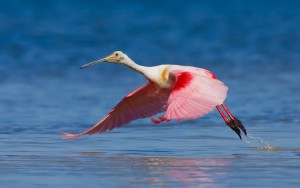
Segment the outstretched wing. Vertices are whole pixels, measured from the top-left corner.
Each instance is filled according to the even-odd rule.
[[[165,114],[157,120],[152,121],[158,123],[164,121],[187,119],[197,118],[206,114],[213,110],[216,106],[222,104],[226,97],[228,88],[211,73],[211,72],[204,69],[196,69],[193,71],[177,70],[170,72],[170,76],[174,77],[175,82],[169,98],[167,104],[167,108]]]
[[[131,93],[125,97],[124,97],[122,101],[117,104],[102,120],[89,129],[81,133],[77,134],[71,134],[62,132],[66,139],[73,139],[86,134],[90,135],[96,133],[101,133],[129,123],[134,120],[151,116],[166,110],[166,105],[170,94],[170,90],[166,89],[162,89],[155,84],[151,82],[149,82]]]

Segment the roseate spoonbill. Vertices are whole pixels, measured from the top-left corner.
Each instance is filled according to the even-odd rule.
[[[95,133],[101,133],[119,127],[137,119],[151,117],[152,122],[157,123],[173,120],[192,119],[200,117],[210,112],[215,108],[217,109],[227,125],[241,137],[240,129],[247,135],[246,130],[241,121],[232,115],[232,114],[224,103],[227,93],[228,88],[210,71],[198,67],[174,65],[161,65],[150,67],[142,66],[137,64],[124,53],[120,51],[116,51],[104,58],[89,63],[82,66],[81,69],[101,62],[106,62],[126,65],[128,67],[145,76],[149,83],[147,83],[126,96],[101,120],[89,129],[81,133],[75,134],[61,132],[65,139],[73,139],[87,134],[91,135]],[[164,111],[162,116],[155,118],[153,116]]]

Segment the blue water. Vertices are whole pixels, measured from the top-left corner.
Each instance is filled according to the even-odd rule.
[[[0,165],[0,187],[155,187],[299,187],[300,181],[300,119],[299,115],[300,111],[300,1],[267,0],[261,1],[146,1],[70,1],[66,0],[38,1],[34,0],[4,1],[0,2]],[[100,135],[87,136],[71,141],[63,140],[59,134],[61,130],[68,132],[80,132],[88,128],[103,117],[124,96],[145,82],[143,77],[122,66],[107,64],[98,65],[79,71],[81,65],[109,54],[115,50],[122,50],[138,63],[143,65],[174,64],[199,66],[210,70],[230,88],[226,103],[234,114],[241,119],[251,135],[242,141],[224,123],[216,110],[200,119],[178,122],[172,122],[155,125],[147,119],[135,121],[128,125]]]

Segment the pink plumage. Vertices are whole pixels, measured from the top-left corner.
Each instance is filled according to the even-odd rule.
[[[196,69],[192,72],[190,69],[189,72],[180,70],[175,70],[169,73],[174,76],[176,80],[168,98],[167,104],[167,108],[165,114],[157,120],[152,119],[156,123],[163,121],[178,120],[196,118],[204,115],[211,111],[218,105],[222,104],[226,97],[228,88],[220,81],[216,79],[209,77],[203,76],[201,72],[203,69],[194,68]]]
[[[89,129],[83,132],[78,134],[74,134],[64,133],[62,134],[68,139],[73,139],[86,134],[90,135],[96,133],[101,133],[126,124],[134,120],[147,117],[152,116],[165,110],[165,105],[168,99],[168,96],[170,92],[169,90],[160,88],[152,82],[149,82],[131,93],[124,97],[122,101],[113,108],[104,118]]]
[[[66,133],[62,132],[66,139],[73,139],[86,134],[90,135],[96,133],[101,133],[121,126],[129,123],[134,120],[142,118],[150,117],[154,123],[159,123],[165,121],[188,119],[197,118],[202,116],[217,108],[227,125],[235,131],[241,138],[239,129],[242,129],[246,135],[246,131],[241,122],[231,114],[227,107],[223,104],[226,97],[228,88],[210,71],[200,68],[188,66],[168,65],[164,65],[153,67],[144,67],[136,64],[127,56],[121,52],[115,52],[107,57],[83,66],[83,68],[101,61],[115,62],[117,58],[124,57],[117,62],[124,64],[137,71],[143,74],[149,81],[148,83],[124,97],[122,101],[117,104],[104,118],[89,129],[81,133],[75,134]],[[155,118],[153,116],[164,111],[164,113],[161,117]],[[228,119],[220,107],[222,106],[229,117]]]

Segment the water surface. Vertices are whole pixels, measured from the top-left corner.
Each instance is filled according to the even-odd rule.
[[[2,187],[160,187],[298,187],[300,183],[300,148],[299,143],[300,83],[300,6],[299,1],[225,1],[203,1],[199,2],[163,1],[142,2],[126,1],[95,2],[91,1],[24,1],[0,1],[0,118],[0,183]],[[230,88],[226,103],[234,114],[242,120],[252,136],[242,141],[224,123],[216,110],[200,119],[154,125],[149,119],[139,120],[121,128],[100,135],[86,136],[70,141],[63,140],[59,134],[61,130],[68,132],[81,132],[99,120],[127,94],[146,82],[143,77],[122,66],[103,64],[79,71],[79,66],[108,54],[115,50],[122,50],[138,63],[149,66],[166,63],[199,66],[210,70]],[[274,149],[264,149],[270,143]]]

